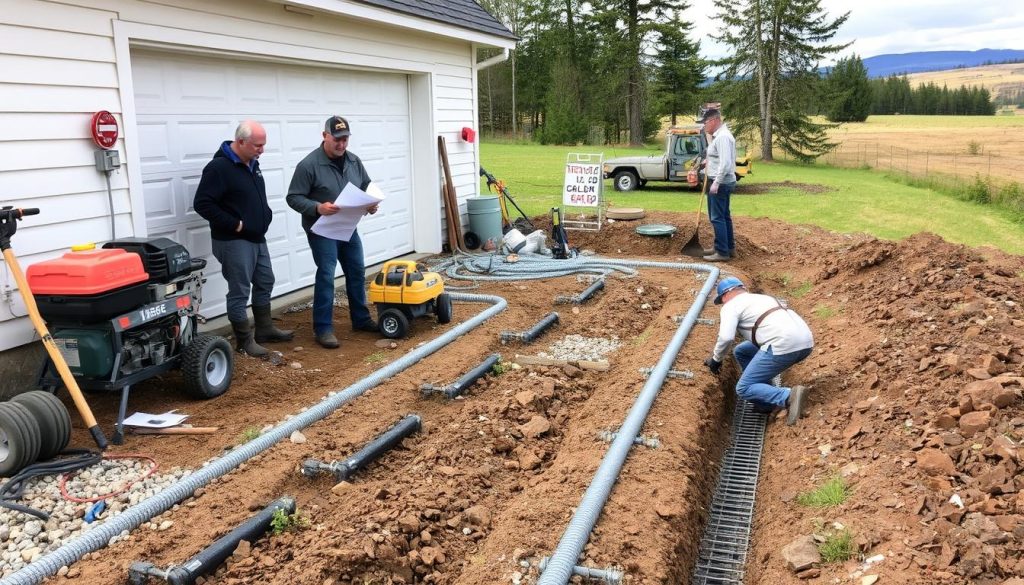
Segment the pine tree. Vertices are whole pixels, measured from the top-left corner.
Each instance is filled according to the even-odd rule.
[[[827,44],[848,17],[848,12],[834,19],[830,18],[821,6],[821,0],[714,0],[724,31],[715,38],[731,46],[734,54],[720,62],[725,68],[725,78],[733,82],[734,89],[753,91],[757,101],[757,119],[741,119],[736,112],[726,113],[735,121],[734,128],[741,133],[746,128],[758,127],[761,139],[761,155],[763,160],[773,160],[773,143],[776,135],[783,150],[802,160],[812,160],[832,147],[824,135],[828,125],[816,124],[804,113],[792,105],[800,101],[800,93],[810,88],[808,74],[817,78],[817,68],[820,60],[845,49],[848,45]]]
[[[655,95],[657,99],[659,113],[669,115],[673,126],[677,124],[677,114],[696,111],[697,97],[699,87],[705,76],[705,61],[699,57],[700,43],[692,41],[686,33],[693,25],[688,24],[678,27],[664,27],[660,32],[657,55],[658,68],[655,73],[656,89]]]
[[[868,118],[874,98],[873,88],[868,79],[866,70],[859,56],[855,55],[850,58],[839,60],[829,74],[826,86],[826,98],[829,105],[827,112],[828,119],[833,122],[863,122]]]

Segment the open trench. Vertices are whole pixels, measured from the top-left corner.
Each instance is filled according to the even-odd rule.
[[[310,527],[264,538],[204,580],[208,583],[466,583],[536,583],[540,558],[552,552],[609,446],[596,433],[617,430],[645,381],[638,369],[654,366],[678,326],[673,317],[686,313],[702,283],[689,271],[644,268],[637,278],[609,277],[605,290],[584,305],[552,307],[553,297],[585,288],[573,276],[541,281],[487,283],[471,292],[500,295],[510,301],[506,311],[304,430],[306,443],[283,442],[245,463],[155,520],[174,522],[165,532],[138,528],[130,536],[74,564],[87,584],[124,583],[130,563],[142,559],[163,567],[181,563],[279,496],[293,495]],[[729,368],[721,381],[700,366],[715,336],[716,327],[698,323],[679,353],[674,368],[694,371],[694,379],[667,379],[644,424],[642,434],[660,440],[658,449],[634,445],[578,563],[597,568],[615,567],[625,572],[627,583],[688,583],[728,434],[733,403]],[[293,353],[304,361],[303,372],[246,360],[225,409],[210,408],[220,400],[200,405],[199,415],[216,416],[228,429],[279,419],[379,367],[371,337],[353,334],[343,342],[344,360],[318,348]],[[619,339],[621,347],[607,356],[613,367],[605,372],[556,367],[526,367],[483,378],[461,399],[425,398],[418,389],[423,382],[449,383],[490,354],[534,354],[568,334]],[[350,480],[336,488],[329,474],[312,480],[297,473],[303,459],[341,460],[409,413],[420,414],[424,428]],[[135,436],[124,449],[151,451],[174,463],[194,466],[217,451],[216,439],[165,437],[156,442]],[[499,332],[524,330],[554,308],[560,312],[561,322],[531,345],[499,343]],[[412,337],[382,359],[386,361],[445,330],[425,322],[414,326]],[[481,309],[481,305],[459,303],[453,326]],[[308,312],[285,316],[285,326],[296,326],[301,340]],[[157,411],[161,396],[149,394],[132,406]],[[718,317],[709,300],[701,317]]]

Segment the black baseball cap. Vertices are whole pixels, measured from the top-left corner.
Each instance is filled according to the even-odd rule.
[[[326,121],[324,131],[332,135],[336,139],[351,135],[350,125],[346,119],[336,115],[331,117]]]

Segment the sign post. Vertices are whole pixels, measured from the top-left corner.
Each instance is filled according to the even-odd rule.
[[[603,195],[602,154],[569,153],[567,157],[563,187],[562,201],[564,213],[563,224],[567,229],[600,230],[603,219],[604,204]]]
[[[116,118],[108,111],[102,110],[95,113],[92,118],[90,128],[93,139],[96,145],[105,150],[113,148],[116,144],[119,134],[119,128]]]

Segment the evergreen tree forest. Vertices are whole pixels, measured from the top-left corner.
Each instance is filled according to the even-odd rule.
[[[642,144],[650,141],[666,118],[673,124],[691,123],[702,102],[722,101],[724,117],[735,135],[760,136],[762,159],[771,161],[775,147],[801,160],[812,160],[832,147],[826,132],[830,126],[812,117],[823,114],[832,122],[862,121],[868,114],[909,114],[992,115],[995,109],[989,92],[982,88],[911,87],[906,75],[870,80],[859,57],[841,59],[827,76],[820,69],[849,46],[831,41],[850,13],[831,15],[822,7],[822,0],[714,0],[715,14],[700,15],[719,23],[714,39],[728,46],[730,56],[714,62],[701,58],[701,39],[694,34],[688,0],[481,0],[482,5],[520,39],[507,60],[481,70],[478,77],[479,129],[482,136],[510,136],[550,144]],[[481,50],[478,61],[498,54]]]
[[[957,115],[994,115],[996,109],[989,91],[983,87],[971,87],[963,86],[952,90],[945,86],[939,87],[932,83],[912,87],[907,75],[871,80],[873,97],[870,114]]]

